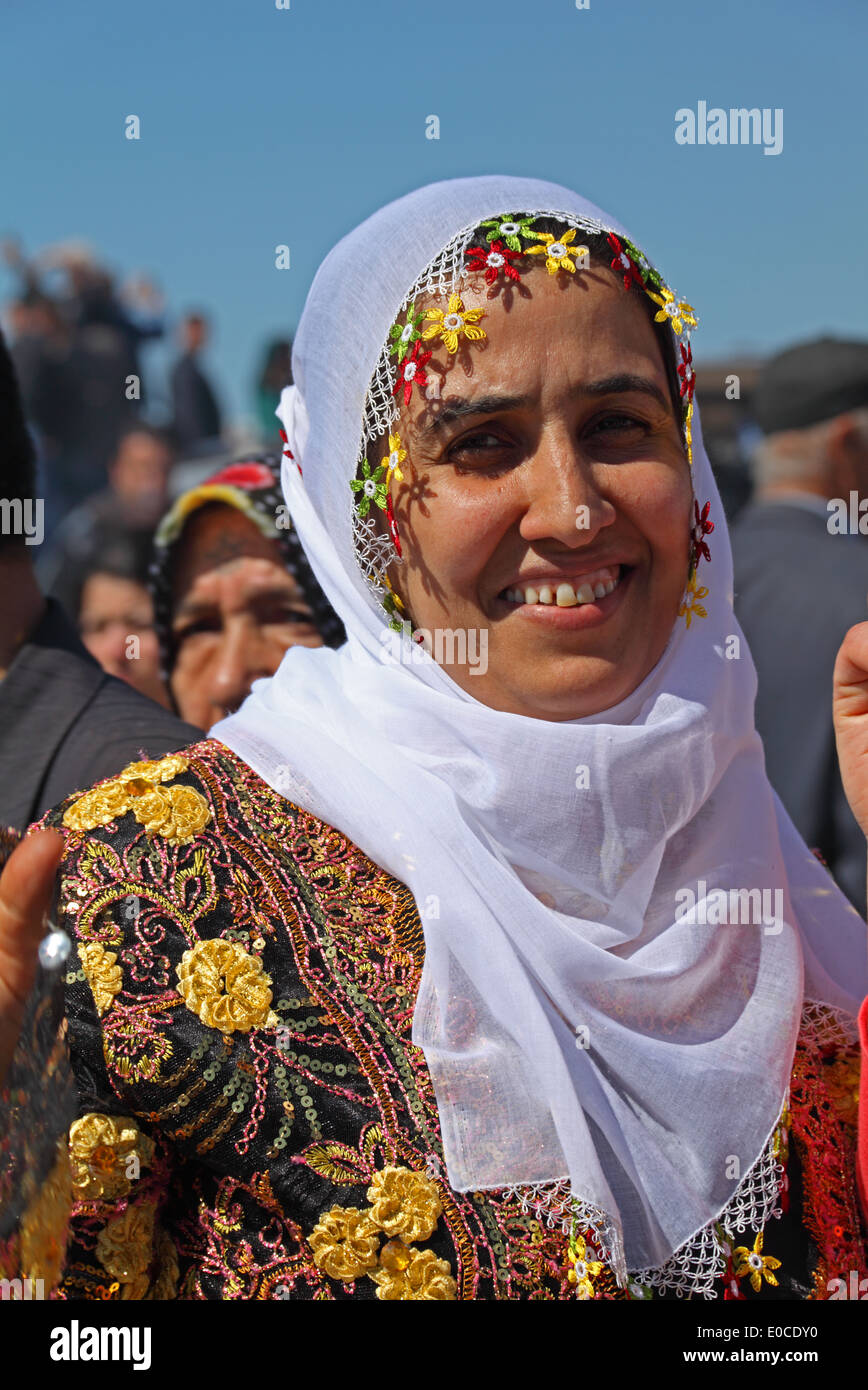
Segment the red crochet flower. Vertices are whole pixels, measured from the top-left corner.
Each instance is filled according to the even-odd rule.
[[[689,341],[686,346],[680,342],[681,361],[677,368],[678,374],[681,379],[680,394],[682,398],[687,397],[688,401],[692,401],[695,389],[695,373],[692,363],[692,352]]]
[[[264,465],[254,462],[240,462],[228,466],[212,477],[207,480],[209,484],[219,484],[253,490],[264,487],[275,488],[275,478],[269,469]]]
[[[635,282],[642,288],[644,283],[636,265],[624,249],[618,237],[613,233],[609,233],[606,238],[609,245],[615,254],[610,267],[623,275],[624,288],[629,289],[631,283]]]
[[[485,271],[485,282],[492,286],[501,274],[516,282],[521,280],[520,274],[510,262],[518,258],[519,254],[496,239],[489,247],[470,247],[466,256],[474,258],[467,261],[466,268],[470,271]]]
[[[710,561],[710,552],[704,536],[714,531],[714,523],[709,520],[710,502],[706,502],[701,512],[696,499],[694,503],[695,515],[695,524],[692,531],[692,536],[695,561],[702,557]]]
[[[386,508],[386,517],[389,531],[399,558],[402,558],[402,552],[400,540],[396,522],[394,515],[392,500],[391,496],[387,495]]]
[[[398,378],[393,389],[393,395],[397,395],[403,388],[405,406],[409,405],[414,384],[423,389],[427,384],[428,377],[423,369],[425,365],[433,355],[433,351],[420,352],[421,343],[417,341],[414,345],[411,353],[405,357],[403,365],[398,369]]]

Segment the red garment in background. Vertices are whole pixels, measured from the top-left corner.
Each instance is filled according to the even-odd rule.
[[[866,998],[861,1008],[858,1019],[862,1058],[860,1086],[860,1099],[858,1117],[858,1155],[857,1178],[859,1195],[865,1217],[868,1221],[868,998]]]

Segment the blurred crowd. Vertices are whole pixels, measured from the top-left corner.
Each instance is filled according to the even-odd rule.
[[[7,615],[0,629],[0,773],[7,781],[11,763],[9,708],[30,709],[39,691],[28,665],[69,684],[71,653],[98,666],[165,710],[166,724],[125,716],[133,756],[181,746],[241,703],[255,678],[272,674],[291,645],[339,645],[344,634],[281,513],[280,445],[274,412],[282,389],[292,381],[289,339],[266,345],[253,387],[258,446],[238,456],[208,364],[209,315],[191,310],[172,325],[158,290],[142,276],[121,286],[88,248],[66,244],[30,259],[8,242],[2,252],[17,288],[5,312],[6,343],[0,346],[0,498],[39,496],[45,501],[44,538],[34,554],[14,537],[0,536],[0,572]],[[735,610],[758,671],[757,727],[764,743],[769,777],[806,841],[821,851],[846,894],[865,913],[864,841],[844,796],[835,756],[831,703],[833,658],[848,627],[868,617],[868,517],[842,534],[830,524],[830,499],[868,498],[868,344],[829,338],[797,344],[771,359],[704,363],[696,372],[704,435],[733,539]],[[170,337],[175,341],[166,400],[152,393],[145,365],[147,344]],[[22,825],[66,794],[47,773],[31,798],[10,805]],[[51,675],[45,653],[62,651],[67,665]],[[91,760],[75,785],[87,786],[100,772]],[[0,798],[0,824],[14,820]],[[108,687],[98,697],[111,709]]]
[[[171,331],[162,295],[150,279],[137,275],[121,285],[85,244],[64,243],[28,258],[17,243],[7,240],[0,249],[16,288],[4,314],[8,345],[27,422],[36,447],[37,492],[44,502],[43,536],[34,566],[43,590],[62,605],[88,649],[107,671],[169,709],[177,703],[167,681],[166,662],[174,647],[157,638],[153,594],[154,532],[174,496],[221,470],[235,455],[225,428],[225,413],[207,366],[210,318],[200,310],[184,313]],[[280,452],[275,411],[283,387],[291,382],[291,340],[282,338],[266,346],[254,387],[255,432],[265,457]],[[206,708],[197,701],[192,712],[203,726],[240,700],[256,674],[270,673],[254,651],[218,675],[226,699]],[[176,341],[164,392],[154,391],[148,378],[146,344],[170,337]],[[271,620],[266,626],[281,628],[287,624]]]

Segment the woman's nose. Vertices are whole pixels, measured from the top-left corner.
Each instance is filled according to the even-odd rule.
[[[571,548],[583,546],[615,518],[615,507],[598,491],[591,467],[571,433],[564,428],[554,428],[543,432],[537,449],[526,471],[528,490],[528,505],[520,525],[520,533],[527,542],[554,539]]]
[[[260,654],[260,633],[255,623],[241,620],[230,620],[225,625],[222,633],[218,657],[214,670],[212,698],[215,704],[225,709],[235,709],[249,692],[253,681],[270,673],[263,665]]]

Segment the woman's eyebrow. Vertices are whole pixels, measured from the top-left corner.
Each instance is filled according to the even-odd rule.
[[[196,618],[216,612],[217,606],[213,600],[201,599],[192,597],[180,599],[172,616],[173,625],[180,620],[185,620],[192,617]]]
[[[575,392],[579,395],[602,396],[625,393],[638,392],[651,396],[665,409],[669,409],[669,403],[665,395],[653,381],[645,377],[632,374],[620,374],[589,383],[583,383]]]
[[[487,395],[474,398],[452,397],[444,404],[433,421],[421,431],[423,435],[434,433],[464,418],[481,415],[490,415],[526,407],[533,401],[530,396]],[[645,377],[632,374],[620,374],[589,383],[583,383],[575,388],[575,395],[597,397],[616,394],[639,392],[650,396],[665,409],[669,407],[666,396],[654,382]]]
[[[433,433],[446,426],[468,416],[491,414],[517,409],[527,406],[532,398],[528,396],[514,396],[489,395],[471,398],[451,397],[439,410],[435,419],[421,432],[424,434]]]
[[[312,611],[298,587],[282,586],[270,586],[259,590],[249,591],[247,596],[250,603],[256,605],[260,604],[265,605],[275,602],[289,603],[299,610],[309,613]]]

